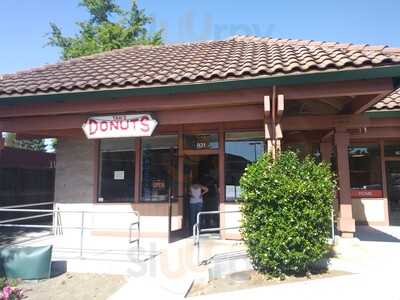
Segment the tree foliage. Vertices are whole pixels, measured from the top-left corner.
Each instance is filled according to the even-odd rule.
[[[60,27],[54,23],[50,23],[51,31],[49,39],[49,45],[61,48],[62,52],[61,56],[64,60],[130,46],[137,45],[158,45],[162,43],[162,31],[160,30],[151,35],[146,27],[153,22],[151,17],[147,16],[144,10],[138,7],[136,0],[132,0],[130,8],[127,12],[117,5],[114,0],[81,0],[79,5],[86,8],[90,15],[90,20],[77,23],[79,30],[75,36],[71,37],[64,36]]]
[[[332,202],[334,198],[336,179],[327,163],[318,163],[312,158],[299,159],[295,152],[282,152],[275,161],[268,153],[248,167],[240,180],[241,194],[242,227],[241,231],[254,267],[258,271],[276,276],[284,274],[300,274],[310,271],[311,266],[325,256],[328,252],[327,240],[330,234]]]
[[[7,133],[5,137],[5,146],[9,147],[22,149],[34,151],[40,151],[45,152],[46,150],[46,145],[43,139],[32,139],[28,140],[26,139],[22,139],[20,140],[16,139],[16,135],[13,133]]]

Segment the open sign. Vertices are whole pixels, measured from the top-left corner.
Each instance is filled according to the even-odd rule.
[[[139,114],[137,115],[125,115],[103,116],[90,117],[82,126],[83,131],[88,139],[114,138],[127,137],[136,137],[151,136],[158,123],[150,114]]]

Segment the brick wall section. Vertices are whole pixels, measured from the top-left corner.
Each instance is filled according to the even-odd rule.
[[[94,178],[93,174],[94,170],[94,142],[83,138],[69,137],[59,139],[59,143],[57,146],[56,161],[57,159],[55,182],[55,202],[62,203],[93,203],[93,196]]]

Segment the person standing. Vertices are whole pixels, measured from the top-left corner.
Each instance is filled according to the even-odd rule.
[[[203,205],[203,196],[208,192],[208,188],[200,184],[195,183],[197,184],[192,184],[190,190],[190,223],[191,227],[190,228],[192,229],[195,223],[197,218],[197,214],[202,211]]]

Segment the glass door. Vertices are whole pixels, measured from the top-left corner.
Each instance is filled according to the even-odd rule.
[[[387,161],[386,164],[387,181],[389,208],[389,217],[390,225],[400,226],[400,161]]]
[[[186,214],[185,215],[185,222],[187,230],[187,234],[192,234],[193,226],[196,223],[197,213],[201,211],[215,211],[219,210],[219,204],[218,169],[218,155],[214,154],[197,154],[195,155],[186,155],[184,161],[185,171],[184,186]],[[219,228],[219,215],[213,215],[204,216],[201,221],[201,228]]]

